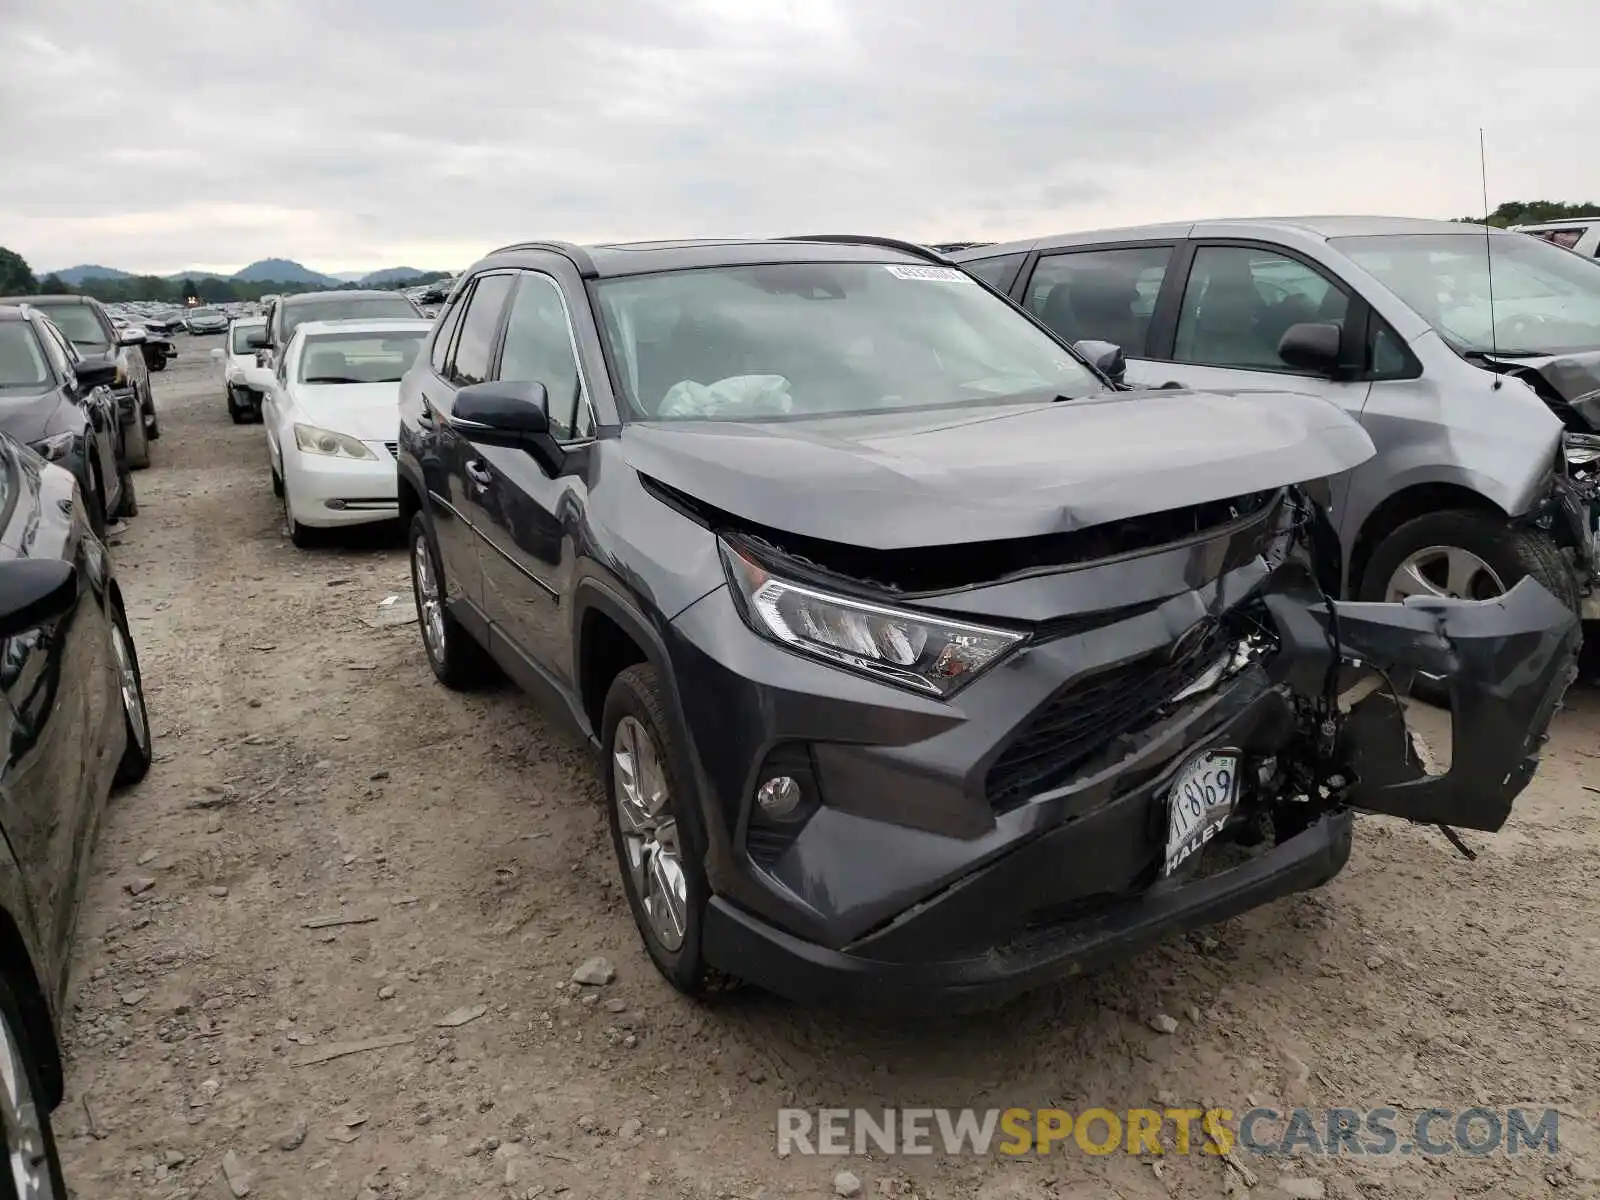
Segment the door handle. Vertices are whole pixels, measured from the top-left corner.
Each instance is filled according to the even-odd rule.
[[[492,484],[493,478],[490,472],[483,467],[480,463],[474,460],[465,463],[465,471],[468,477],[476,484],[481,487],[486,488]]]
[[[435,411],[430,403],[423,396],[423,405],[421,413],[418,418],[418,424],[420,428],[430,431],[436,429],[437,425]]]

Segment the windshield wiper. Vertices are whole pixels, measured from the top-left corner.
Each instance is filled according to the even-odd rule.
[[[1470,361],[1492,362],[1498,359],[1516,359],[1523,358],[1544,357],[1546,352],[1527,349],[1517,349],[1497,349],[1493,351],[1478,349],[1470,349],[1462,351],[1462,356]]]
[[[305,378],[302,382],[309,384],[355,384],[364,382],[360,379],[344,376],[317,376]]]

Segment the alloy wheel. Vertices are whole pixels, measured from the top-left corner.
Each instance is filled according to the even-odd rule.
[[[419,605],[419,616],[425,647],[435,662],[443,662],[445,642],[444,610],[438,580],[434,570],[431,551],[425,536],[419,533],[415,538],[412,549],[412,568]]]
[[[683,946],[687,930],[687,884],[678,829],[668,783],[654,739],[644,725],[633,716],[623,716],[616,728],[612,746],[617,813],[631,884],[643,910],[652,933],[664,949],[672,953]]]
[[[119,684],[124,708],[134,739],[141,752],[147,748],[149,735],[147,717],[139,678],[125,632],[119,622],[113,622],[112,633],[112,644],[117,666]]]
[[[39,1102],[33,1094],[17,1031],[12,1029],[4,1015],[0,1013],[0,1133],[15,1194],[19,1200],[55,1200],[56,1194],[52,1181]]]
[[[1469,600],[1493,599],[1507,591],[1499,576],[1490,565],[1477,555],[1459,546],[1431,546],[1417,551],[1403,560],[1392,575],[1386,590],[1385,600],[1395,603],[1411,596],[1428,596]]]

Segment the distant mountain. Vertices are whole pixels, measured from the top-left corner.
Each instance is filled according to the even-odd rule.
[[[69,285],[76,286],[89,278],[119,279],[132,278],[131,273],[94,264],[83,264],[53,272],[45,272],[41,278],[52,273]]]
[[[397,267],[379,270],[358,277],[357,281],[366,286],[381,287],[417,277],[427,273],[418,269],[407,267]]]
[[[278,258],[271,258],[256,261],[231,274],[206,270],[192,269],[165,274],[162,278],[171,281],[214,279],[243,282],[267,282],[332,288],[344,284],[359,284],[370,287],[388,287],[430,273],[419,269],[401,266],[369,272],[346,272],[326,274],[315,271],[296,261]],[[82,264],[54,272],[67,285],[79,286],[87,279],[121,280],[135,278],[135,273],[94,264]]]
[[[234,273],[231,278],[244,282],[272,282],[313,284],[323,286],[332,286],[342,282],[334,277],[310,270],[299,263],[291,260],[272,258],[254,262]]]

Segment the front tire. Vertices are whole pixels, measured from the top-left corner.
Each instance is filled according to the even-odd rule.
[[[1360,592],[1361,600],[1394,602],[1411,595],[1447,596],[1470,600],[1491,599],[1510,590],[1525,577],[1533,577],[1574,612],[1579,606],[1576,582],[1564,556],[1547,534],[1515,525],[1503,517],[1467,510],[1451,510],[1419,516],[1401,525],[1377,546],[1365,571]]]
[[[9,967],[0,976],[0,1090],[0,1150],[5,1155],[0,1170],[10,1171],[11,1179],[0,1179],[4,1196],[19,1194],[32,1200],[66,1200],[67,1192],[45,1102],[38,1060],[41,1049],[30,1042],[14,990],[19,985],[10,972],[19,968]]]
[[[409,531],[411,571],[419,628],[430,667],[438,680],[446,687],[458,691],[478,690],[499,681],[501,672],[486,651],[449,612],[446,603],[447,592],[442,563],[433,534],[423,514],[419,511],[413,515]]]
[[[286,489],[278,491],[281,497],[286,530],[292,544],[299,549],[308,549],[317,545],[317,534],[315,530],[297,521],[293,514],[291,498]]]
[[[1548,534],[1515,525],[1503,517],[1469,510],[1450,510],[1419,516],[1401,525],[1377,546],[1364,573],[1359,595],[1362,600],[1396,602],[1415,594],[1478,600],[1491,599],[1508,591],[1525,578],[1534,578],[1570,609],[1578,611],[1580,603],[1577,583],[1563,555]],[[1439,707],[1449,707],[1449,690],[1446,680],[1419,673],[1413,681],[1410,695]]]
[[[153,761],[153,745],[142,686],[142,676],[134,644],[125,613],[120,603],[114,601],[112,616],[112,650],[123,711],[126,743],[114,777],[114,785],[118,787],[130,786],[145,778]]]
[[[685,995],[700,996],[724,980],[703,960],[702,937],[710,890],[704,869],[705,841],[679,738],[654,667],[637,663],[618,674],[606,695],[601,740],[605,748],[604,783],[613,846],[632,915],[651,960],[671,986]]]
[[[237,396],[237,390],[230,384],[227,388],[227,408],[233,423],[239,425],[247,423],[249,414],[246,408],[239,403]]]

